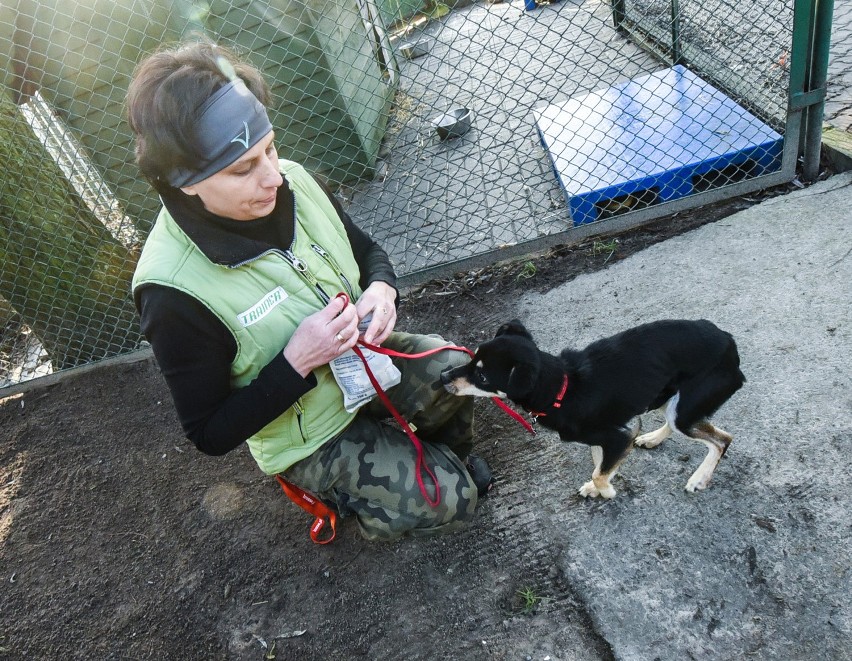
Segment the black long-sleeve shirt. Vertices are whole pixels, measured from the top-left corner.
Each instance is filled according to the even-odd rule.
[[[220,456],[235,448],[281,414],[317,383],[312,373],[304,379],[279,352],[260,372],[254,381],[242,388],[232,389],[230,383],[230,367],[237,350],[236,342],[225,326],[207,307],[191,296],[173,288],[148,284],[137,292],[136,302],[140,312],[142,331],[151,345],[158,364],[171,392],[178,417],[186,435],[202,453]],[[250,221],[235,221],[216,216],[206,211],[197,196],[187,196],[179,191],[163,196],[164,204],[174,219],[211,260],[220,263],[232,263],[271,248],[286,249],[292,244],[295,221],[293,195],[286,180],[279,190],[275,210],[267,217]],[[396,287],[396,277],[386,252],[354,223],[328,188],[320,182],[342,221],[361,273],[362,290],[375,281],[382,281]]]

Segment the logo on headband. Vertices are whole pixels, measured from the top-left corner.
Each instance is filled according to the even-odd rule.
[[[247,122],[243,121],[244,129],[244,138],[238,135],[229,142],[234,143],[239,143],[243,145],[247,150],[249,147],[249,142],[250,138],[249,134],[249,130]]]

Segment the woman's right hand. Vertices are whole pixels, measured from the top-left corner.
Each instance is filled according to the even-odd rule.
[[[327,364],[332,360],[354,346],[358,340],[358,316],[354,305],[347,305],[346,299],[337,296],[323,309],[307,317],[301,322],[283,350],[283,354],[290,364],[302,377],[306,377],[316,367]]]

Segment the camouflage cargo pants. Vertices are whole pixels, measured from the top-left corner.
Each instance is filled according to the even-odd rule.
[[[297,463],[284,473],[285,477],[330,503],[334,503],[342,516],[354,514],[363,537],[372,540],[392,540],[404,534],[435,534],[456,529],[471,519],[477,502],[477,490],[463,462],[472,448],[473,398],[453,396],[446,392],[440,382],[440,373],[447,368],[468,362],[468,356],[461,351],[448,350],[420,359],[393,359],[401,374],[401,382],[386,392],[394,405],[415,430],[423,444],[425,465],[433,471],[440,487],[440,503],[435,507],[430,506],[421,494],[415,474],[416,451],[410,439],[392,420],[388,411],[378,397],[363,407],[352,424],[311,456]],[[417,353],[449,344],[439,337],[394,332],[382,346],[406,353]],[[424,472],[423,479],[431,500],[435,498],[434,487],[430,478]]]

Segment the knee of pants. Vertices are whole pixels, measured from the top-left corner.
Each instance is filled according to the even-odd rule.
[[[415,370],[424,370],[431,375],[433,381],[440,378],[440,373],[446,369],[466,364],[470,361],[470,357],[466,351],[455,349],[448,349],[434,354],[427,359],[415,362]],[[392,347],[404,352],[415,353],[451,346],[453,344],[438,335],[414,335],[403,333],[394,333],[385,345],[398,345]]]
[[[476,488],[469,476],[465,475],[463,482],[458,488],[441,488],[441,501],[434,507],[430,506],[418,491],[418,498],[401,499],[400,507],[391,508],[374,504],[363,500],[349,503],[349,507],[356,515],[360,532],[367,539],[373,541],[390,541],[406,535],[417,536],[429,536],[441,534],[455,530],[467,524],[473,517],[478,498]]]
[[[447,354],[449,365],[447,366],[453,368],[464,365],[471,361],[471,356],[465,352],[461,351],[448,351]]]
[[[436,536],[456,531],[467,525],[471,517],[464,519],[458,519],[427,527],[411,527],[404,530],[399,530],[395,528],[390,528],[374,520],[358,518],[358,525],[360,533],[367,541],[392,542],[405,536],[416,537],[425,537]]]
[[[471,359],[470,355],[464,351],[454,350],[447,350],[436,354],[428,364],[428,368],[435,382],[439,382],[442,373],[447,370],[452,369],[468,364]]]

